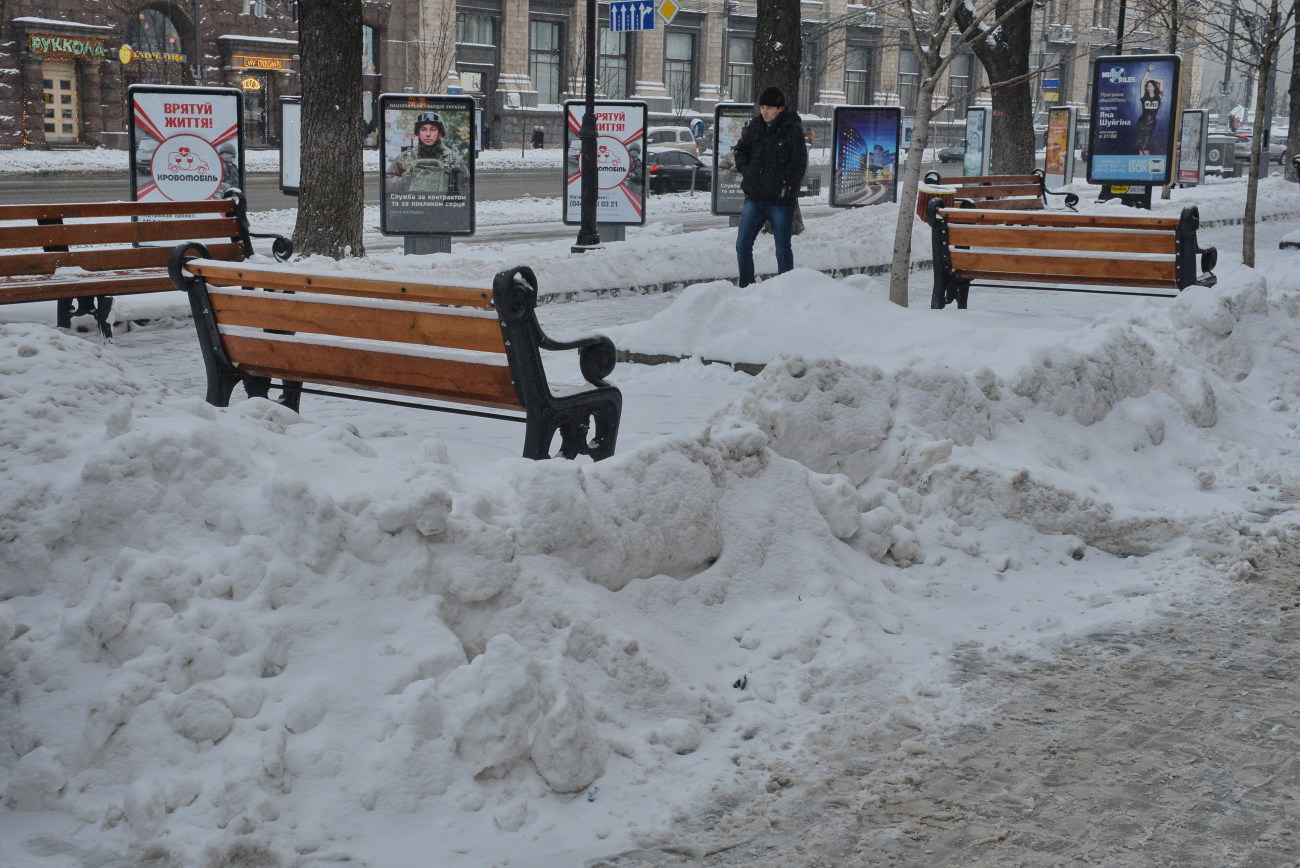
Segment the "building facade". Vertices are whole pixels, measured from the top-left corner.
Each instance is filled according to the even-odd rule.
[[[64,0],[53,13],[47,0],[8,0],[0,24],[0,147],[126,147],[126,90],[134,82],[234,87],[243,92],[246,147],[278,146],[280,98],[300,94],[295,0]],[[490,147],[525,146],[536,126],[544,127],[549,145],[562,135],[562,102],[585,94],[586,0],[367,0],[364,6],[363,77],[368,126],[373,130],[378,96],[385,92],[439,93],[457,89],[475,98],[482,110],[484,143]],[[616,32],[609,28],[609,2],[597,3],[595,88],[602,98],[645,100],[652,124],[680,125],[696,117],[709,118],[718,102],[749,102],[754,92],[755,0],[676,0],[677,13],[648,32]],[[893,12],[897,4],[866,5],[839,0],[803,3],[803,73],[797,108],[814,131],[825,131],[837,104],[901,105],[911,115],[919,91],[920,66]],[[1110,0],[1045,0],[1034,5],[1032,63],[1048,70],[1035,86],[1036,111],[1063,104],[1088,109],[1091,58],[1113,52],[1117,20]],[[989,103],[982,70],[973,53],[955,57],[938,89],[938,143],[958,137],[967,105]],[[1129,17],[1125,50],[1160,50],[1153,25]],[[1200,92],[1201,65],[1193,43],[1184,49],[1184,93],[1190,106]]]

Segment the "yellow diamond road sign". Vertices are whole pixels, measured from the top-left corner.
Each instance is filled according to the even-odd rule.
[[[671,23],[680,8],[679,4],[673,0],[663,0],[659,4],[657,9],[659,16],[663,19],[666,24]]]

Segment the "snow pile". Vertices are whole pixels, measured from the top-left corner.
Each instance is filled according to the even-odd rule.
[[[1135,618],[1194,583],[1248,571],[1253,547],[1276,543],[1281,531],[1240,528],[1243,511],[1267,517],[1300,485],[1296,443],[1298,283],[1275,286],[1240,268],[1217,288],[1194,288],[1175,301],[1128,305],[1083,326],[893,308],[860,277],[840,282],[799,271],[742,291],[704,284],[641,328],[688,352],[711,332],[732,352],[758,348],[768,368],[700,432],[650,441],[601,464],[510,460],[455,467],[437,439],[401,450],[255,399],[220,411],[130,370],[108,350],[38,325],[0,325],[0,575],[0,673],[7,682],[0,719],[0,791],[9,810],[62,812],[85,826],[72,836],[101,856],[171,858],[179,864],[226,863],[243,853],[285,866],[305,857],[410,865],[412,853],[532,854],[518,864],[561,865],[651,840],[691,799],[754,790],[797,763],[822,715],[872,714],[888,697],[911,696],[920,715],[945,713],[931,651],[992,622],[1009,644],[1034,642],[1095,621]],[[1122,569],[1136,554],[1150,556],[1144,573]]]

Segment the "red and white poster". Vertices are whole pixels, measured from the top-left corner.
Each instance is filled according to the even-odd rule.
[[[646,103],[636,101],[596,101],[595,106],[597,141],[596,169],[598,179],[597,224],[643,225],[645,221],[645,131]],[[580,137],[585,101],[566,101],[564,223],[581,224],[581,180],[580,157],[582,142]]]
[[[128,89],[128,107],[131,119],[130,132],[131,173],[133,198],[138,201],[196,201],[220,198],[227,190],[242,187],[243,151],[241,131],[242,107],[240,91],[228,88],[193,88],[152,85],[135,85]]]

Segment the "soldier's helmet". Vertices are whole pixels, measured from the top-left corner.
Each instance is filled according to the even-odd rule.
[[[414,126],[414,133],[418,134],[420,128],[427,124],[432,124],[437,127],[441,135],[446,136],[446,131],[445,126],[440,116],[435,112],[424,112],[417,116]]]

